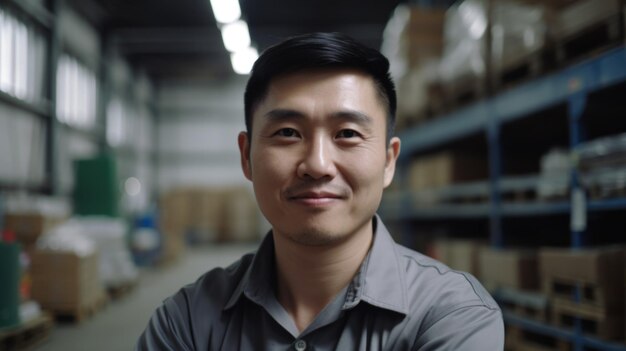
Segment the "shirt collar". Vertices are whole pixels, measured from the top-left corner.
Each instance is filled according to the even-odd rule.
[[[396,249],[396,245],[381,219],[377,215],[373,218],[375,231],[372,246],[357,274],[348,287],[344,309],[352,308],[362,301],[375,306],[404,314],[408,314],[408,303],[405,279]],[[244,276],[240,281],[224,308],[225,310],[233,307],[243,294],[256,303],[262,304],[268,297],[273,295],[275,277],[274,266],[274,244],[271,230],[263,240]]]
[[[224,310],[229,309],[234,306],[243,293],[250,299],[260,304],[268,298],[266,297],[273,295],[274,279],[275,274],[274,267],[274,244],[272,231],[269,231],[264,238],[260,245],[244,275],[233,292],[227,304],[225,305]]]
[[[355,277],[348,288],[344,309],[352,308],[362,301],[374,306],[404,314],[408,314],[408,304],[406,279],[400,262],[395,243],[381,219],[376,215],[373,220],[375,234],[371,248]]]

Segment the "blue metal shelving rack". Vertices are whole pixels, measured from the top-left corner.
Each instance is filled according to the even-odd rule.
[[[586,213],[611,210],[626,210],[626,198],[588,201],[581,186],[577,170],[572,170],[570,183],[572,200],[553,203],[540,203],[520,204],[503,202],[501,197],[503,184],[511,180],[502,177],[500,131],[502,125],[559,105],[567,105],[570,147],[574,151],[584,140],[584,129],[581,121],[587,102],[588,95],[619,84],[626,84],[626,47],[618,47],[594,58],[524,84],[488,99],[480,101],[416,128],[400,134],[403,150],[399,160],[400,180],[406,179],[407,163],[413,156],[471,135],[482,134],[486,136],[490,169],[489,181],[473,186],[487,192],[490,199],[489,203],[481,205],[437,205],[421,208],[414,205],[409,193],[395,194],[391,200],[386,199],[383,204],[382,213],[384,217],[396,220],[420,220],[458,218],[490,218],[490,241],[494,247],[502,247],[504,242],[501,221],[503,217],[554,215],[571,215],[571,244],[573,248],[583,247],[585,243]],[[539,333],[571,341],[576,351],[581,351],[588,347],[593,347],[597,350],[626,351],[626,345],[610,343],[582,335],[579,321],[575,324],[574,331],[568,331],[505,313],[505,320],[509,323]],[[457,191],[468,191],[459,187]]]
[[[567,104],[569,113],[570,135],[570,148],[575,149],[583,140],[583,130],[580,119],[586,105],[587,95],[605,88],[626,82],[626,47],[620,47],[607,52],[601,56],[564,69],[559,72],[540,78],[507,91],[489,99],[480,101],[435,120],[416,129],[406,131],[400,134],[403,151],[399,159],[400,166],[405,165],[414,155],[458,139],[475,134],[484,133],[487,137],[490,167],[489,193],[492,200],[488,214],[493,223],[491,237],[494,246],[502,246],[502,234],[497,222],[502,215],[532,215],[544,213],[564,213],[571,212],[570,203],[519,205],[502,203],[500,199],[500,183],[508,179],[502,178],[499,133],[502,125],[560,104]],[[626,209],[626,199],[616,199],[604,201],[597,201],[587,204],[587,210]],[[405,201],[399,213],[386,212],[391,217],[413,218],[422,214],[410,205],[410,201]],[[483,210],[465,210],[454,208],[449,214],[464,212],[463,216],[471,217],[473,213],[478,217],[485,215]],[[573,247],[582,246],[583,236],[582,230],[572,234]],[[450,215],[443,209],[432,208],[430,217],[439,216],[443,218]],[[578,188],[578,176],[574,171],[572,178],[574,189]]]

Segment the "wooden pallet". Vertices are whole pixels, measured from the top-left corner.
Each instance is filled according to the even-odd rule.
[[[544,277],[544,293],[550,296],[556,301],[570,302],[597,307],[612,307],[623,298],[621,295],[616,295],[609,289],[597,283],[580,280],[565,279],[557,277]],[[578,298],[574,297],[578,294]]]
[[[508,288],[500,288],[494,293],[494,297],[496,298],[502,309],[522,317],[546,323],[550,321],[550,307],[548,298],[544,295],[538,292],[531,292]]]
[[[567,341],[551,336],[537,333],[517,327],[511,326],[507,328],[507,333],[505,349],[511,351],[569,351],[573,350],[571,343]]]
[[[626,197],[626,187],[618,186],[614,186],[610,187],[605,185],[599,184],[593,184],[588,187],[588,191],[590,199],[598,200],[607,199],[613,198]]]
[[[49,335],[53,325],[52,317],[45,313],[40,316],[17,327],[10,329],[0,331],[0,350],[6,351],[15,350],[22,350],[31,348],[46,339]]]
[[[108,296],[103,293],[99,298],[95,299],[92,303],[81,306],[71,306],[47,307],[48,311],[54,316],[55,320],[61,322],[80,323],[89,318],[102,309],[108,301]]]
[[[624,316],[621,310],[616,311],[601,307],[579,304],[568,301],[557,300],[553,302],[553,314],[552,319],[559,326],[570,329],[574,329],[578,319],[582,333],[591,335],[608,340],[624,340]]]

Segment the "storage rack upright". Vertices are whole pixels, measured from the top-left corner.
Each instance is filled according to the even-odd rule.
[[[605,125],[615,125],[614,130],[608,130],[605,126],[599,134],[626,133],[626,47],[621,46],[591,58],[542,77],[537,78],[402,132],[399,136],[402,141],[402,152],[398,161],[400,189],[408,189],[408,164],[413,157],[438,149],[445,148],[451,143],[473,135],[485,139],[489,165],[489,177],[487,181],[452,186],[443,190],[450,194],[487,193],[489,201],[479,204],[446,204],[420,208],[415,203],[410,191],[390,191],[383,200],[381,215],[387,222],[398,224],[405,229],[401,239],[410,245],[414,238],[412,223],[434,220],[489,218],[489,241],[493,248],[504,248],[513,239],[508,230],[503,230],[502,220],[509,218],[537,218],[541,216],[554,216],[569,217],[569,245],[573,248],[582,248],[591,241],[587,233],[588,215],[592,214],[600,216],[612,212],[618,216],[626,214],[626,197],[592,200],[587,199],[577,168],[572,166],[569,185],[570,198],[556,201],[513,202],[503,201],[502,193],[508,189],[535,187],[538,181],[536,176],[505,176],[503,169],[504,154],[502,132],[513,123],[533,118],[542,113],[563,114],[566,122],[565,129],[557,132],[567,134],[567,146],[575,156],[577,147],[587,140],[603,135],[593,135],[589,129],[589,117],[614,119],[601,121]],[[572,330],[559,328],[509,314],[505,314],[506,323],[556,338],[571,341],[576,351],[591,347],[595,350],[626,350],[626,345],[602,340],[582,334],[580,324]],[[616,116],[599,116],[607,112],[601,106],[609,100],[618,111]],[[623,220],[616,230],[622,233],[620,242],[624,242],[625,225]],[[594,116],[594,109],[600,113]]]

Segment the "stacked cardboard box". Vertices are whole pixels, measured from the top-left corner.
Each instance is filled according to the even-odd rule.
[[[411,190],[416,191],[438,188],[469,181],[483,180],[487,178],[488,174],[486,155],[466,152],[461,152],[447,151],[417,158],[411,162],[409,173],[409,186]]]
[[[557,10],[557,15],[554,21],[553,33],[557,39],[563,39],[598,24],[620,15],[622,8],[621,0],[582,0],[578,1],[561,3],[559,2],[548,4]]]
[[[539,285],[538,262],[536,251],[523,249],[503,249],[483,248],[480,252],[479,266],[481,281],[486,288],[491,291],[495,291],[499,288],[509,288],[519,290],[532,291],[538,289]]]
[[[26,250],[31,250],[37,240],[42,234],[60,224],[66,220],[66,217],[59,215],[52,215],[36,212],[18,212],[14,213],[7,213],[4,218],[4,224],[6,229],[16,234],[16,240],[22,244]]]
[[[430,8],[410,7],[408,12],[409,16],[407,24],[401,34],[400,50],[405,54],[410,68],[415,68],[430,59],[440,57],[443,49],[443,29],[445,17],[445,11],[438,9]]]
[[[221,238],[226,241],[246,241],[257,240],[259,237],[259,211],[255,200],[251,192],[245,188],[233,188],[225,190],[224,195],[225,201],[224,230],[225,236]]]
[[[191,188],[175,189],[165,194],[161,199],[161,226],[167,244],[168,239],[175,245],[185,237],[194,242],[237,241],[253,240],[259,238],[259,213],[251,191],[243,187],[219,188]]]
[[[106,295],[99,276],[99,263],[97,253],[92,253],[85,256],[80,256],[75,253],[37,250],[31,255],[32,297],[44,308],[55,312],[81,314],[86,310],[91,310],[97,305],[101,303]]]
[[[442,239],[433,241],[429,254],[432,257],[444,263],[453,269],[470,273],[476,277],[480,277],[479,254],[482,248],[486,246],[485,242],[477,240],[451,239]]]
[[[160,259],[164,262],[170,262],[176,260],[184,250],[185,246],[185,236],[189,220],[190,209],[192,204],[188,200],[188,195],[191,191],[187,189],[179,189],[169,192],[163,195],[160,200],[160,221],[161,243],[161,254]]]
[[[563,327],[573,327],[574,319],[581,319],[584,332],[603,338],[620,340],[624,338],[624,247],[605,247],[580,250],[562,249],[543,249],[540,253],[540,267],[542,283],[542,290],[550,297],[553,307],[553,321]]]
[[[391,64],[391,72],[396,83],[398,96],[397,116],[397,126],[401,128],[424,119],[427,115],[429,106],[441,100],[440,87],[437,80],[437,68],[433,69],[432,63],[436,63],[440,59],[443,48],[443,27],[445,16],[445,10],[399,5],[386,27],[383,42],[383,51],[390,60]]]

